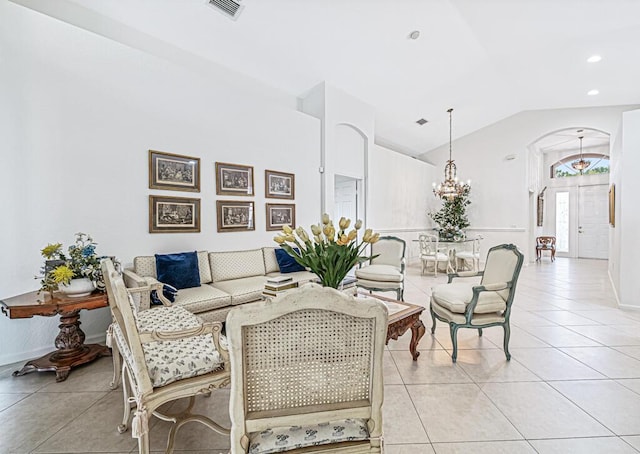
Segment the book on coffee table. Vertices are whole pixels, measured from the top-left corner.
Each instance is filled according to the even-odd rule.
[[[266,281],[268,283],[266,284],[275,285],[291,282],[293,281],[292,277],[288,276],[280,275],[281,276],[276,276],[268,277]]]
[[[275,292],[299,287],[297,282],[287,282],[280,284],[272,284],[268,282],[267,282],[264,287],[266,291],[267,290]]]

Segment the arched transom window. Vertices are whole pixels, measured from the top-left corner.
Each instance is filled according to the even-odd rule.
[[[590,163],[582,172],[583,175],[610,173],[610,165],[609,156],[607,155],[592,153],[583,153],[582,158]],[[568,156],[553,164],[550,168],[550,177],[552,178],[573,177],[582,173],[571,165],[574,162],[580,160],[580,154],[575,155]]]

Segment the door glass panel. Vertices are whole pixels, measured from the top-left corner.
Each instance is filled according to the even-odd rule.
[[[569,252],[569,192],[556,192],[556,224],[555,228],[556,234],[556,248],[557,252]]]

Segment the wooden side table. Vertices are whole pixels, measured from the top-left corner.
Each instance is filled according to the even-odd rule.
[[[36,315],[41,316],[52,316],[60,314],[60,331],[55,340],[55,346],[57,350],[37,359],[28,361],[21,370],[13,372],[13,376],[20,376],[35,371],[55,371],[57,383],[66,380],[72,367],[78,366],[92,361],[101,356],[110,356],[111,352],[108,347],[97,344],[84,344],[85,334],[80,328],[80,310],[85,309],[89,310],[108,306],[107,294],[103,293],[94,293],[86,297],[70,298],[55,292],[52,297],[48,292],[39,294],[36,291],[0,300],[0,311],[11,319],[24,318],[30,318]]]

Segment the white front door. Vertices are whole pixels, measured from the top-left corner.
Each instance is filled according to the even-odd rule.
[[[585,258],[608,259],[608,253],[609,234],[608,227],[608,189],[607,185],[593,185],[589,186],[580,186],[578,193],[578,232],[577,236],[578,240],[578,258]]]
[[[341,217],[344,217],[351,220],[353,225],[358,217],[358,208],[357,179],[352,178],[339,175],[335,175],[334,196],[334,210],[333,217],[335,226],[337,229],[337,223]]]

